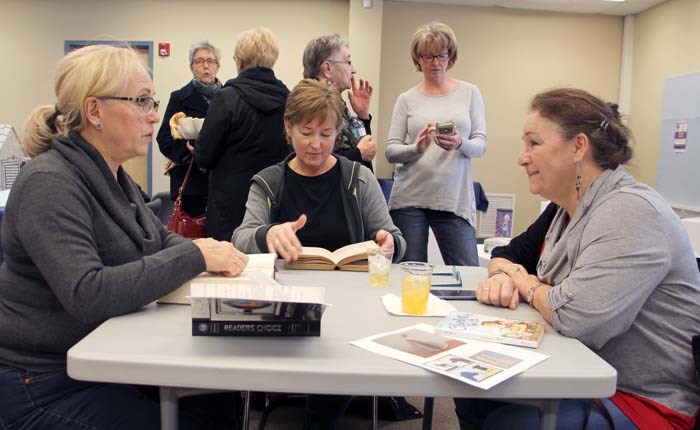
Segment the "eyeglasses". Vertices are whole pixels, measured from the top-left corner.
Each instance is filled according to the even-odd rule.
[[[351,60],[326,60],[330,63],[339,64],[346,64],[349,66],[353,65],[352,64]]]
[[[210,66],[218,65],[218,60],[213,58],[206,58],[208,59],[200,58],[195,58],[197,59],[193,59],[192,63],[198,66],[201,66],[206,63]]]
[[[438,59],[438,61],[443,62],[447,61],[449,58],[449,53],[443,52],[435,55],[427,54],[421,54],[420,57],[423,61],[427,62],[431,62],[435,59]]]
[[[152,112],[157,113],[160,103],[161,102],[151,97],[131,97],[109,96],[99,97],[100,99],[105,100],[112,100],[131,101],[136,103],[141,109],[143,113],[148,114]]]

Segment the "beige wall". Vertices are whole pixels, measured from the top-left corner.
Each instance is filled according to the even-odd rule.
[[[482,183],[487,192],[516,193],[515,231],[520,232],[533,221],[539,212],[540,197],[529,194],[526,175],[515,163],[521,147],[520,137],[529,99],[538,91],[557,86],[581,87],[609,100],[617,100],[623,24],[622,17],[534,12],[460,6],[424,5],[385,1],[383,6],[381,88],[379,136],[384,147],[394,103],[399,94],[419,82],[423,75],[416,71],[409,56],[409,40],[418,25],[434,20],[444,21],[454,29],[459,43],[459,58],[450,73],[453,77],[479,85],[485,101],[488,139],[486,156],[474,161],[474,178]],[[390,177],[391,170],[382,154],[378,173],[379,177]]]
[[[487,109],[488,149],[485,157],[474,162],[475,178],[483,183],[487,191],[517,193],[516,231],[520,231],[537,215],[539,198],[528,193],[526,178],[514,162],[520,149],[520,133],[529,98],[538,91],[555,86],[570,85],[585,88],[611,101],[617,99],[622,35],[622,17],[575,15],[487,8],[416,4],[374,0],[372,9],[362,8],[362,0],[203,0],[196,2],[180,0],[122,1],[100,0],[24,1],[0,0],[0,48],[7,58],[0,70],[0,122],[13,124],[20,130],[27,113],[36,105],[53,102],[52,80],[54,64],[63,54],[63,40],[108,38],[172,43],[172,57],[154,59],[155,87],[164,104],[171,91],[184,85],[191,77],[187,63],[187,48],[193,40],[208,38],[224,51],[219,77],[224,80],[235,75],[232,57],[235,38],[238,32],[256,25],[269,26],[279,37],[282,52],[275,71],[291,88],[301,76],[301,53],[307,41],[317,35],[338,32],[349,37],[358,76],[370,79],[376,89],[372,104],[374,133],[381,147],[377,162],[378,176],[389,177],[392,171],[382,154],[395,100],[400,93],[420,81],[421,75],[415,72],[408,53],[408,40],[418,25],[436,19],[451,24],[459,39],[460,59],[451,72],[454,77],[475,83],[482,89]],[[664,78],[700,71],[700,59],[695,48],[700,41],[700,2],[696,0],[670,0],[636,17],[632,99],[630,123],[637,141],[633,170],[645,183],[655,184]],[[153,166],[154,191],[167,190],[167,179],[159,174],[164,159],[155,148]]]
[[[232,59],[236,35],[241,31],[260,25],[267,26],[277,35],[280,46],[280,56],[275,69],[278,76],[291,88],[302,76],[301,56],[306,43],[312,38],[321,34],[335,33],[348,34],[349,11],[347,0],[245,0],[229,1],[207,0],[190,1],[178,0],[123,0],[119,1],[105,0],[18,1],[0,0],[0,47],[5,57],[0,72],[0,123],[14,124],[20,133],[27,114],[37,105],[56,102],[52,87],[54,65],[64,53],[64,40],[113,39],[120,40],[153,41],[155,50],[158,42],[171,42],[171,56],[167,58],[154,57],[154,82],[157,94],[163,103],[167,103],[170,92],[181,87],[191,79],[188,63],[187,52],[191,42],[201,39],[208,39],[223,51],[219,78],[224,81],[235,76],[235,66]],[[167,177],[160,174],[164,159],[155,145],[153,151],[153,192],[169,189]]]
[[[656,182],[663,103],[664,80],[670,77],[700,72],[700,56],[697,48],[700,43],[700,0],[670,0],[637,16],[635,24],[635,39],[634,62],[632,81],[632,97],[629,123],[635,138],[635,157],[633,161],[638,178],[653,187]]]

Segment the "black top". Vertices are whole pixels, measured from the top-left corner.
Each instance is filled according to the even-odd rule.
[[[182,184],[192,156],[191,152],[187,149],[185,140],[174,139],[171,134],[169,122],[171,117],[178,112],[184,112],[188,117],[205,118],[209,105],[205,99],[195,88],[191,81],[180,89],[172,92],[164,115],[162,124],[157,135],[157,141],[160,150],[163,155],[174,162],[177,166],[170,171],[170,197],[174,201],[177,196],[179,188]],[[188,182],[183,192],[183,196],[197,196],[206,197],[208,193],[208,173],[202,170],[195,164],[189,177]]]
[[[283,123],[284,106],[289,89],[277,79],[270,68],[251,68],[242,72],[234,79],[228,81],[212,100],[198,139],[195,144],[194,158],[200,166],[210,170],[209,177],[206,235],[219,240],[230,241],[234,229],[240,225],[245,213],[250,180],[255,173],[284,159],[289,154],[289,146],[286,142]]]
[[[332,251],[351,243],[347,227],[347,223],[340,194],[337,189],[340,182],[340,163],[337,164],[327,172],[319,176],[311,177],[300,175],[287,166],[285,170],[285,188],[280,207],[279,222],[295,221],[302,213],[307,214],[307,221],[305,226],[296,233],[303,246],[321,247]]]
[[[558,209],[556,204],[550,203],[547,207],[527,230],[510,241],[509,245],[494,248],[491,253],[492,258],[499,257],[524,266],[529,274],[536,274],[538,264],[546,234],[553,219]]]

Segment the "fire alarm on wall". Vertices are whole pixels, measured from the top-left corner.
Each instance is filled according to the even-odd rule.
[[[170,55],[170,45],[169,41],[164,43],[159,43],[158,46],[158,55],[161,57],[169,57]]]

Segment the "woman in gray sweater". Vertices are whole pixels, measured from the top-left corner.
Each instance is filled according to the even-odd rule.
[[[110,317],[132,312],[153,301],[205,270],[233,276],[243,271],[248,259],[229,243],[208,239],[188,240],[166,230],[144,202],[139,189],[120,165],[133,157],[146,155],[159,117],[151,79],[136,53],[129,48],[100,45],[78,49],[60,60],[55,81],[56,105],[37,107],[27,122],[23,144],[32,159],[21,169],[8,200],[2,226],[2,242],[6,260],[0,268],[0,428],[93,429],[159,428],[159,405],[133,386],[74,381],[66,373],[66,350]],[[219,417],[214,414],[202,417],[203,422],[183,415],[180,421],[181,428],[215,428],[217,419],[234,425],[238,416]]]
[[[658,193],[630,176],[622,166],[632,158],[628,129],[621,123],[616,105],[606,103],[584,91],[572,89],[558,89],[539,94],[533,99],[523,133],[524,148],[518,160],[528,176],[530,191],[552,201],[557,207],[552,206],[523,234],[513,239],[508,247],[496,248],[489,266],[489,277],[478,285],[477,297],[482,303],[514,308],[523,300],[535,309],[560,333],[580,340],[614,367],[618,371],[617,391],[610,399],[560,401],[557,428],[585,429],[687,429],[692,427],[700,399],[700,390],[695,379],[690,340],[700,327],[700,276],[687,235],[678,217]],[[494,404],[484,407],[483,401],[457,399],[457,411],[464,428],[481,427],[491,429],[538,428],[538,415],[534,408]]]

